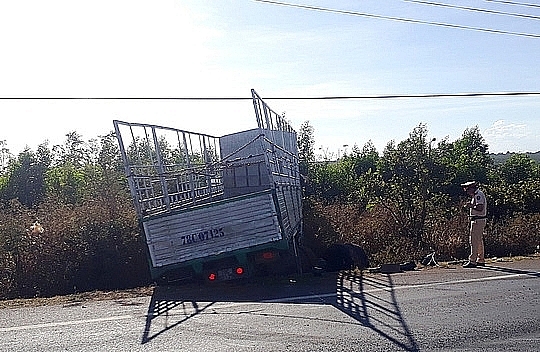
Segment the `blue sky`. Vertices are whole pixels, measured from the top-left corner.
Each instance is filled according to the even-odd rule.
[[[340,1],[293,0],[289,3],[352,12],[356,14],[311,10],[247,0],[131,1],[47,1],[24,0],[0,3],[0,97],[249,97],[252,87],[263,97],[363,96],[487,92],[540,92],[540,38],[500,34],[375,18],[371,15],[540,35],[540,1],[528,1],[529,7],[486,1],[441,0],[436,3],[536,16],[532,19],[461,10],[400,0],[362,0]],[[478,126],[492,152],[540,151],[540,95],[513,97],[364,99],[352,100],[267,100],[276,112],[283,112],[297,130],[306,119],[315,128],[316,150],[336,155],[371,140],[380,152],[390,140],[401,141],[420,123],[426,124],[431,138],[457,140],[466,128]],[[256,126],[251,101],[99,100],[0,100],[0,137],[15,154],[27,145],[33,148],[47,139],[51,145],[62,143],[67,132],[77,131],[86,138],[94,138],[112,131],[112,119],[159,124],[218,136]]]

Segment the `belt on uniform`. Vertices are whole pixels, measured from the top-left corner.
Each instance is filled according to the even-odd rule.
[[[471,221],[479,220],[483,219],[487,219],[487,216],[470,216]]]

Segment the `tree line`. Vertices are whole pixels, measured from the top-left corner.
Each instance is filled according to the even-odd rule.
[[[436,252],[441,259],[465,259],[468,248],[468,223],[464,203],[470,201],[459,184],[472,180],[478,181],[487,195],[489,223],[486,248],[490,255],[513,255],[534,253],[540,243],[540,164],[525,154],[513,154],[501,164],[495,164],[489,153],[488,146],[477,127],[467,128],[455,142],[446,138],[440,141],[430,138],[426,126],[422,123],[411,131],[408,138],[398,143],[391,140],[380,154],[370,141],[361,148],[354,146],[352,152],[336,160],[316,161],[314,149],[314,130],[307,120],[301,127],[298,138],[302,173],[306,175],[304,186],[306,201],[307,226],[313,246],[320,247],[336,239],[363,244],[377,261],[414,259],[430,251]]]
[[[9,156],[0,173],[0,298],[46,296],[100,289],[117,289],[147,284],[149,280],[144,246],[120,158],[118,143],[113,133],[85,142],[77,132],[67,133],[65,143],[50,147],[46,141],[33,151],[28,148],[19,153],[17,157]]]
[[[540,164],[525,154],[515,154],[500,164],[495,164],[489,154],[487,145],[477,128],[466,129],[460,139],[434,141],[423,124],[413,129],[407,139],[398,143],[390,141],[381,153],[369,142],[361,148],[355,146],[352,151],[336,160],[315,161],[313,127],[306,120],[298,132],[300,166],[304,191],[304,244],[320,255],[330,244],[350,242],[364,247],[372,263],[417,259],[428,252],[436,252],[439,259],[460,259],[466,257],[468,248],[467,216],[462,206],[467,200],[459,184],[475,179],[487,193],[489,205],[489,223],[486,238],[486,252],[492,256],[532,254],[540,243]],[[135,214],[114,132],[85,142],[77,132],[69,132],[63,144],[51,146],[45,141],[34,151],[28,148],[15,156],[10,154],[5,141],[0,142],[0,298],[46,296],[99,289],[120,289],[149,283],[145,243]]]

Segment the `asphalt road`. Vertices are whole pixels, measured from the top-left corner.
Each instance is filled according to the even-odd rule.
[[[540,259],[525,259],[519,261],[488,264],[485,268],[464,269],[457,265],[392,274],[371,273],[359,275],[325,273],[322,277],[305,276],[294,279],[268,280],[252,283],[225,283],[211,286],[187,285],[155,288],[151,296],[84,301],[31,307],[5,308],[0,310],[0,351],[286,351],[540,351]]]

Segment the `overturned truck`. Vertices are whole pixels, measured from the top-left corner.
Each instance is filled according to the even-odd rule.
[[[302,202],[296,133],[282,116],[276,113],[252,90],[253,102],[258,128],[218,137],[166,127],[140,123],[131,123],[114,120],[114,125],[127,178],[139,220],[145,236],[148,253],[150,272],[154,280],[167,282],[189,278],[201,278],[211,281],[227,280],[271,273],[281,273],[300,268],[298,246],[302,230]]]

